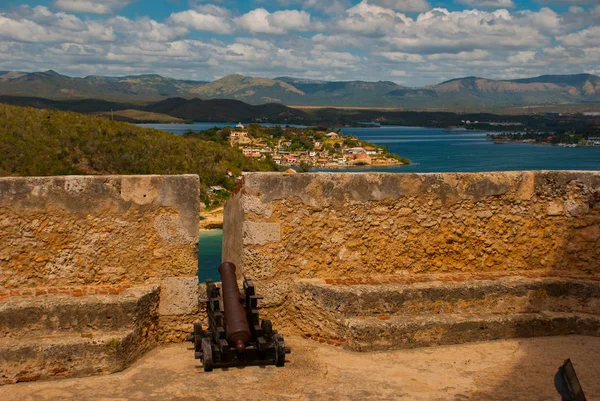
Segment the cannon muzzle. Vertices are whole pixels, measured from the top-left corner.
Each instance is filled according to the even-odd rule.
[[[221,276],[221,286],[226,332],[226,339],[230,346],[235,347],[238,353],[243,353],[252,336],[250,331],[245,309],[241,302],[242,297],[238,287],[236,275],[236,266],[230,262],[224,262],[219,266],[218,270]]]

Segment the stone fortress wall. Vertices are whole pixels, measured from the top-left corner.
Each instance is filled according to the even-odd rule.
[[[253,277],[267,315],[284,334],[295,334],[360,351],[425,346],[502,338],[559,334],[600,335],[600,172],[566,172],[447,173],[443,174],[301,174],[247,173],[225,209],[223,259],[237,264],[239,274]],[[123,369],[159,342],[182,341],[195,320],[202,319],[197,278],[197,249],[200,205],[198,176],[91,176],[0,178],[0,384],[115,372]]]
[[[248,173],[225,210],[223,258],[239,265],[243,274],[252,276],[273,320],[302,335],[360,350],[418,346],[507,337],[577,332],[600,334],[597,320],[582,323],[579,316],[549,316],[554,312],[567,314],[575,310],[597,315],[600,306],[600,172],[556,172],[532,172],[408,174],[363,173],[334,173],[294,174]],[[467,332],[477,326],[471,337]]]
[[[0,178],[0,383],[117,371],[128,365],[146,350],[161,342],[182,341],[199,316],[197,270],[197,249],[200,217],[199,180],[197,175],[169,176],[151,176],[87,176]]]

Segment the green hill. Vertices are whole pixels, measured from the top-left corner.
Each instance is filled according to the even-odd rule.
[[[166,132],[138,127],[130,124],[97,117],[62,111],[19,107],[0,104],[0,175],[36,176],[82,174],[199,174],[203,188],[217,184],[229,189],[234,188],[234,180],[226,174],[231,171],[234,177],[245,171],[273,171],[277,167],[268,161],[256,162],[245,157],[239,150],[213,142],[201,140],[192,136],[178,136]]]
[[[113,119],[114,120],[135,123],[185,123],[184,120],[164,114],[131,109],[126,109],[126,110],[92,113],[95,115]]]
[[[83,78],[70,77],[51,71],[30,73],[0,71],[0,95],[41,97],[58,100],[88,98],[124,102],[154,102],[170,98],[183,98],[195,101],[210,99],[238,100],[253,105],[276,103],[283,105],[322,107],[354,107],[420,109],[492,110],[496,108],[546,104],[579,104],[600,102],[600,77],[591,74],[553,75],[511,80],[495,80],[477,77],[459,78],[420,88],[404,87],[388,81],[367,82],[363,81],[325,81],[294,78],[290,77],[266,78],[229,75],[212,82],[173,79],[151,74],[135,76],[115,77],[90,76]],[[241,106],[232,103],[237,110]],[[191,115],[189,109],[186,114]],[[211,107],[207,104],[201,106]]]
[[[185,120],[202,121],[212,121],[233,122],[237,121],[254,122],[291,123],[304,123],[309,122],[311,118],[308,114],[301,110],[290,108],[280,104],[273,103],[258,105],[251,105],[237,100],[225,99],[216,99],[206,100],[198,99],[171,98],[151,104],[145,107],[144,110],[149,112],[165,114]]]
[[[471,108],[478,106],[485,108],[546,104],[567,104],[596,102],[600,101],[600,77],[588,74],[577,74],[575,75],[550,75],[524,79],[508,80],[493,80],[475,77],[470,77],[450,80],[427,88],[436,92],[438,99],[431,104],[435,105],[444,104],[448,106],[466,107]]]
[[[108,101],[100,99],[70,99],[58,100],[36,97],[14,96],[6,95],[4,96],[0,95],[0,103],[5,103],[17,106],[29,106],[37,108],[52,109],[82,113],[107,112],[121,110],[141,108],[145,106],[145,104],[122,103],[118,102]]]
[[[177,80],[153,74],[135,76],[113,77],[91,76],[81,78],[62,75],[52,70],[42,72],[23,73],[19,72],[0,72],[0,93],[7,95],[34,96],[59,99],[76,98],[90,98],[125,101],[140,100],[158,100],[166,97],[192,93],[196,87],[207,84],[203,81]]]
[[[19,106],[29,106],[37,108],[52,109],[107,116],[111,116],[112,110],[114,119],[121,118],[121,121],[135,122],[146,121],[167,122],[196,121],[233,122],[242,121],[246,122],[287,123],[308,123],[312,121],[312,117],[304,111],[287,107],[280,104],[251,105],[240,101],[228,99],[217,99],[205,100],[194,98],[189,100],[180,97],[170,98],[157,102],[143,103],[117,102],[98,99],[74,99],[56,100],[36,97],[4,96],[0,95],[0,103],[4,103]],[[133,110],[140,111],[135,116]]]

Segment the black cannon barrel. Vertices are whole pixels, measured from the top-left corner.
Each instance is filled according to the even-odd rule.
[[[225,319],[226,331],[226,337],[230,346],[235,347],[240,354],[245,351],[246,346],[251,339],[251,333],[249,327],[245,309],[241,302],[241,295],[238,287],[236,275],[236,266],[230,262],[224,262],[219,266],[218,270],[221,276],[221,288]]]

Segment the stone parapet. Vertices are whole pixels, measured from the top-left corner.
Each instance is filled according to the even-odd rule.
[[[168,331],[180,321],[188,322],[198,317],[197,253],[200,213],[199,178],[195,175],[163,176],[146,175],[142,176],[70,176],[48,177],[0,177],[0,301],[18,297],[40,297],[49,298],[70,295],[77,297],[120,293],[126,289],[149,285],[160,286],[160,301],[154,313],[170,325],[158,329],[162,341],[181,340],[180,328],[174,336]]]
[[[199,228],[199,181],[197,175],[181,176],[76,176],[52,177],[0,178],[0,232],[3,236],[0,251],[0,286],[6,288],[53,286],[134,284],[151,282],[174,276],[195,276],[197,271],[197,247]]]
[[[197,261],[200,209],[199,177],[195,175],[167,176],[87,176],[0,178],[0,361],[0,384],[31,380],[80,376],[115,372],[123,369],[160,342],[182,341],[201,314],[198,297]]]
[[[574,288],[568,277],[600,278],[600,172],[568,171],[525,171],[521,172],[406,174],[370,173],[310,173],[300,174],[248,173],[225,209],[224,240],[223,258],[238,264],[240,272],[253,278],[269,315],[278,325],[316,337],[321,330],[327,330],[327,310],[303,301],[299,285],[304,280],[315,279],[342,286],[372,281],[382,284],[398,282],[421,282],[423,277],[439,275],[464,281],[465,286],[482,276],[495,281],[495,275],[505,277],[534,275],[548,278],[542,280],[543,288]],[[449,284],[435,291],[426,288],[424,294],[414,296],[426,305],[445,305],[438,298],[453,295]],[[375,292],[383,304],[400,295],[395,290]],[[510,294],[509,287],[499,286],[498,299]],[[345,336],[331,334],[326,341],[343,342]],[[567,279],[553,286],[551,277],[558,275]],[[434,308],[426,308],[421,313],[426,321]],[[526,298],[536,301],[534,289],[528,289]],[[361,297],[349,301],[360,311]],[[525,298],[508,297],[507,304],[514,298],[515,305]],[[408,302],[394,308],[401,310],[412,304]],[[342,318],[332,317],[336,328]],[[565,304],[577,307],[578,303],[571,300]],[[511,319],[499,320],[511,324]]]
[[[325,173],[287,175],[263,173],[247,173],[243,185],[226,209],[225,233],[237,234],[242,242],[235,247],[224,245],[224,259],[237,260],[244,272],[257,278],[296,277],[340,278],[354,275],[399,273],[516,271],[542,269],[600,273],[600,172],[555,172],[532,172],[406,174],[366,173],[329,174]],[[227,214],[238,215],[234,226],[227,226]]]

